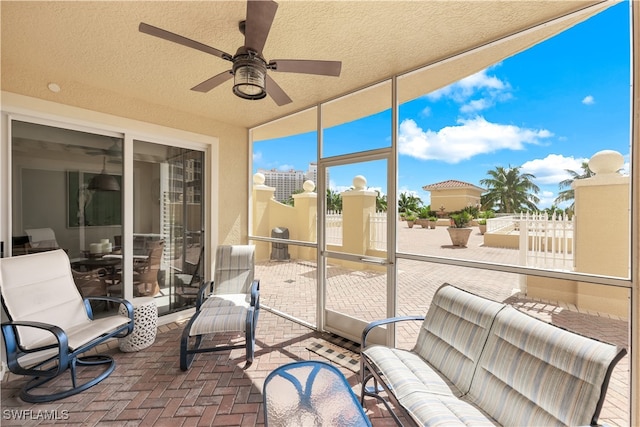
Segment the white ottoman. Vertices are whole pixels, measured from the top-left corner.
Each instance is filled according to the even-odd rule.
[[[134,328],[132,333],[125,337],[119,339],[119,347],[122,352],[132,352],[141,350],[150,346],[155,340],[157,329],[158,313],[156,304],[154,298],[150,297],[143,297],[139,298],[134,298],[130,301],[134,307]],[[121,305],[119,309],[120,314],[126,315],[126,309]]]

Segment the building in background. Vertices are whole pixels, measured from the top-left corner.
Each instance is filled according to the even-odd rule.
[[[274,169],[269,170],[261,169],[257,171],[265,176],[265,185],[275,188],[274,198],[280,202],[286,203],[292,195],[303,190],[303,183],[307,180],[311,180],[317,187],[318,177],[317,163],[310,163],[307,171],[296,170],[292,169],[285,171]],[[328,187],[329,177],[327,174],[327,189]]]

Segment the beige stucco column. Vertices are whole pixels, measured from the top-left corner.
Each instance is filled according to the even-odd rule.
[[[275,188],[264,185],[265,177],[262,173],[256,173],[253,177],[253,182],[252,199],[253,203],[252,216],[252,231],[253,235],[266,237],[270,236],[269,202],[274,198]],[[269,259],[270,246],[268,242],[255,242],[256,250],[256,260]],[[225,202],[221,200],[222,204]]]
[[[315,186],[312,180],[308,180],[303,183],[303,193],[293,195],[295,212],[297,217],[296,222],[298,229],[298,240],[312,242],[317,242],[316,224],[317,210],[317,193],[314,192]],[[316,249],[299,247],[298,252],[299,258],[311,260],[316,260]]]
[[[343,238],[342,240],[344,252],[365,255],[369,239],[370,228],[369,215],[376,212],[376,191],[366,190],[366,178],[358,174],[353,180],[354,189],[340,193],[342,197],[343,217]]]
[[[585,179],[575,180],[573,184],[575,195],[575,270],[580,272],[621,277],[628,277],[630,273],[630,178],[617,173],[624,165],[623,155],[615,151],[605,150],[595,154],[589,161],[589,167],[595,176]],[[629,309],[628,290],[619,289],[578,282],[576,291],[577,305],[581,308],[610,313],[627,318]]]

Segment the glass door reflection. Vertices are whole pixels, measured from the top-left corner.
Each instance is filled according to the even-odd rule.
[[[204,152],[135,140],[134,145],[134,216],[132,257],[134,266],[132,279],[134,296],[155,296],[160,314],[182,309],[195,304],[195,295],[203,274],[203,232],[204,228],[203,205],[203,176]]]

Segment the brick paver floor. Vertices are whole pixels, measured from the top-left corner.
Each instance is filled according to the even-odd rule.
[[[183,323],[162,325],[153,346],[136,353],[120,353],[114,340],[100,349],[113,355],[117,363],[116,371],[100,384],[78,395],[52,403],[35,405],[22,402],[17,396],[25,379],[8,373],[1,385],[2,425],[47,425],[55,423],[45,417],[57,416],[61,425],[136,426],[140,425],[175,426],[200,425],[229,426],[259,426],[264,424],[261,389],[265,378],[278,365],[297,360],[325,360],[306,348],[309,341],[322,338],[320,334],[305,326],[263,309],[258,323],[256,359],[252,365],[244,368],[244,350],[238,350],[198,355],[188,373],[179,370],[179,339]],[[424,314],[437,287],[445,281],[496,300],[505,301],[530,314],[563,327],[619,345],[628,346],[628,321],[611,316],[582,312],[572,306],[528,299],[516,291],[522,286],[519,275],[406,260],[398,260],[398,303],[400,314]],[[256,267],[256,275],[261,281],[261,301],[267,307],[314,324],[316,309],[316,263],[304,260],[292,260],[288,262],[261,262]],[[380,272],[354,271],[332,265],[329,269],[327,303],[329,308],[370,320],[385,317],[386,276]],[[510,263],[517,263],[517,250],[482,247],[482,236],[474,232],[467,249],[455,249],[449,245],[444,227],[435,230],[402,228],[402,223],[399,229],[399,248],[405,251],[431,255]],[[628,426],[629,388],[629,363],[627,355],[614,370],[600,421],[613,426]],[[368,397],[365,401],[366,411],[374,426],[395,426],[385,407]],[[398,329],[399,346],[408,347],[417,329],[415,325]],[[353,388],[359,394],[357,374],[339,366]],[[216,343],[241,339],[236,335],[215,336]],[[67,381],[68,375],[54,381]]]

